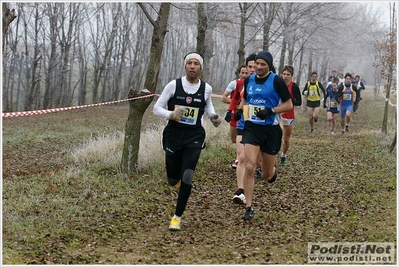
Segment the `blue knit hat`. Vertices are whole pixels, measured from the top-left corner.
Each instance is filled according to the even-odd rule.
[[[260,52],[256,55],[255,60],[260,59],[258,58],[265,60],[269,66],[270,69],[273,69],[274,68],[273,63],[273,58],[270,52],[266,51],[262,51]]]

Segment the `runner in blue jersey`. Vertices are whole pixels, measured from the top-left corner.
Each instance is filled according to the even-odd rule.
[[[242,220],[248,220],[252,219],[254,214],[252,206],[252,202],[255,182],[254,174],[257,166],[257,159],[259,152],[262,159],[262,177],[270,183],[274,182],[277,177],[277,171],[275,167],[276,159],[276,154],[280,151],[282,140],[282,130],[279,124],[281,113],[291,110],[293,106],[287,86],[282,78],[271,71],[274,69],[272,55],[268,52],[262,51],[257,54],[255,61],[255,66],[256,72],[244,80],[244,95],[241,100],[239,108],[235,114],[235,119],[239,120],[243,114],[245,122],[242,139],[244,146],[244,153],[245,157],[244,161],[245,167],[244,188],[246,200],[246,210]]]
[[[336,121],[338,117],[339,113],[339,101],[338,84],[338,80],[333,78],[331,86],[331,90],[327,90],[327,94],[324,100],[324,108],[327,108],[327,119],[331,128],[330,129],[330,133],[335,135],[335,131]],[[327,101],[328,98],[328,103]]]
[[[341,126],[341,130],[342,134],[349,131],[349,125],[351,117],[351,114],[353,111],[354,102],[356,101],[357,89],[356,85],[352,85],[351,80],[352,76],[350,73],[346,73],[344,78],[345,78],[343,83],[339,85],[338,92],[340,93],[338,93],[340,97],[340,108]]]

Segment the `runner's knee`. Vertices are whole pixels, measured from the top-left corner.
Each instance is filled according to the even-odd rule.
[[[194,172],[192,169],[186,169],[183,174],[182,181],[186,184],[191,185],[192,183]]]

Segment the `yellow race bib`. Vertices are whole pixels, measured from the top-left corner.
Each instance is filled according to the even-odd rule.
[[[192,125],[196,125],[198,117],[199,112],[199,108],[193,107],[184,106],[180,105],[175,105],[175,110],[178,108],[186,108],[187,110],[178,122],[183,124]]]

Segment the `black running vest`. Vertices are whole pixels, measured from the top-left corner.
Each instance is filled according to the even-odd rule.
[[[196,128],[202,126],[201,119],[204,113],[206,104],[205,99],[205,82],[201,80],[200,86],[197,92],[193,94],[189,94],[184,91],[181,78],[177,78],[176,81],[176,87],[174,97],[170,98],[167,104],[168,106],[168,110],[173,111],[176,105],[187,107],[189,109],[183,116],[181,122],[178,122],[173,120],[169,120],[168,125],[175,127],[184,128]],[[182,122],[187,122],[183,124]]]

